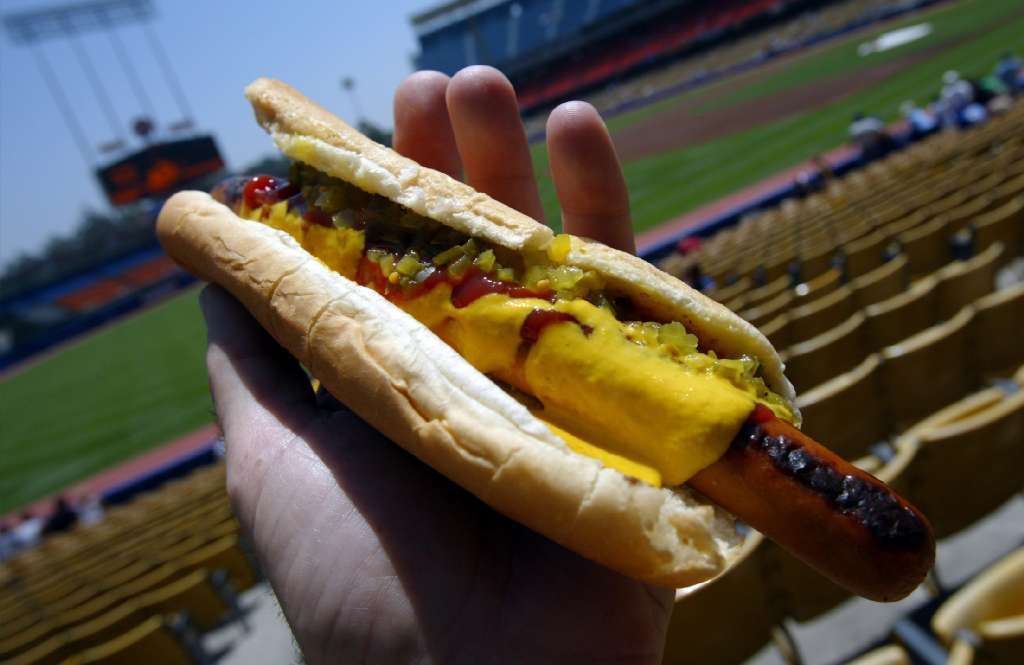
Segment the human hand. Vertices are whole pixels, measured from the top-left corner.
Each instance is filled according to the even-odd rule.
[[[506,518],[399,448],[325,394],[315,395],[302,368],[222,288],[207,287],[200,299],[209,330],[208,368],[212,393],[226,442],[229,495],[308,662],[623,663],[660,663],[673,592],[636,582],[593,563]],[[532,163],[510,83],[495,69],[473,66],[452,77],[421,71],[402,82],[395,95],[395,149],[421,163],[466,180],[474,187],[540,220],[543,216]],[[626,187],[607,130],[592,106],[575,101],[556,108],[547,124],[550,163],[566,230],[633,252]]]

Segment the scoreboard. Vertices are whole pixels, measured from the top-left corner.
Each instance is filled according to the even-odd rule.
[[[214,139],[210,134],[191,138],[152,144],[137,152],[96,170],[96,174],[110,202],[115,206],[129,204],[145,198],[166,196],[186,187],[200,177],[216,172],[224,168],[224,162]]]

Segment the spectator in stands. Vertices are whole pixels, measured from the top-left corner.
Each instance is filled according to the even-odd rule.
[[[943,126],[948,129],[957,128],[963,128],[969,125],[967,118],[963,112],[975,102],[974,88],[967,80],[963,79],[957,71],[949,70],[944,73],[942,80],[943,84],[940,95],[943,106]]]
[[[104,507],[101,499],[96,493],[87,493],[78,500],[76,508],[79,521],[82,525],[86,525],[96,523],[102,520],[104,515]]]
[[[309,662],[344,662],[369,657],[376,664],[450,659],[479,663],[493,659],[497,649],[509,662],[657,662],[664,643],[674,591],[641,584],[590,562],[502,516],[389,441],[327,394],[313,395],[307,375],[225,290],[210,286],[200,298],[209,333],[208,367],[213,398],[226,441],[229,488],[233,504]],[[509,205],[541,220],[544,215],[512,86],[496,69],[472,66],[451,77],[425,71],[412,75],[396,91],[395,148],[425,164],[454,175],[460,173]],[[546,125],[550,165],[567,232],[591,237],[625,251],[634,251],[626,187],[609,134],[593,107],[579,101],[556,107]]]
[[[1024,62],[1022,59],[1011,52],[1004,52],[1001,56],[995,68],[995,75],[1002,83],[1010,94],[1015,95],[1024,89]]]
[[[38,516],[34,516],[29,510],[22,513],[20,522],[12,529],[17,550],[19,551],[33,547],[39,543],[44,524],[44,520]]]
[[[878,117],[868,115],[857,111],[849,128],[850,142],[859,149],[861,160],[865,162],[869,162],[884,156],[894,147],[892,139],[885,130],[885,126]]]
[[[929,109],[918,106],[913,100],[906,100],[900,105],[900,110],[908,125],[908,136],[911,141],[917,141],[937,131],[939,124],[938,118]]]
[[[42,529],[42,535],[51,535],[69,530],[77,524],[78,520],[78,514],[70,505],[66,497],[62,495],[57,498],[55,503],[53,512],[46,521]]]

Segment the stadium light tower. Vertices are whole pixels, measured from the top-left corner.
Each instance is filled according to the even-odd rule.
[[[346,76],[341,79],[341,86],[349,95],[356,114],[356,126],[364,121],[364,115],[356,91],[356,80],[349,76]]]
[[[118,27],[139,23],[181,114],[181,119],[167,125],[171,133],[192,129],[194,125],[188,101],[163,47],[149,24],[155,13],[152,0],[86,0],[78,3],[4,15],[3,23],[15,44],[31,48],[40,71],[59,111],[87,165],[93,169],[109,201],[116,207],[164,197],[224,168],[224,161],[212,135],[160,140],[155,136],[157,112],[145,84],[118,33]],[[68,40],[115,139],[99,144],[100,154],[117,151],[122,154],[113,161],[100,165],[72,104],[41,45],[50,40]],[[123,124],[117,109],[107,92],[105,73],[97,69],[79,35],[99,31],[106,35],[142,114]],[[125,130],[128,126],[145,147],[126,153]]]
[[[154,122],[156,112],[142,79],[115,28],[129,24],[141,24],[148,44],[174,97],[183,119],[170,124],[172,130],[193,127],[192,114],[186,97],[159,40],[148,24],[155,14],[151,0],[91,0],[84,2],[9,14],[3,17],[4,24],[14,43],[32,48],[36,62],[65,124],[73,136],[80,152],[90,165],[95,161],[92,148],[58,77],[40,44],[52,40],[65,40],[69,42],[115,138],[100,145],[100,153],[124,148],[123,132],[125,127],[106,89],[106,85],[81,41],[80,35],[91,32],[102,32],[106,34],[140,108],[145,115],[135,120],[133,125],[143,121]]]

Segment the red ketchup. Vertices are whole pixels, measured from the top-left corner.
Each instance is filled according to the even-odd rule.
[[[254,210],[263,206],[277,203],[299,193],[299,188],[285,180],[266,175],[261,175],[249,178],[243,189],[242,196],[247,207]]]
[[[554,292],[550,290],[536,290],[515,284],[496,280],[477,270],[470,270],[461,283],[454,288],[452,295],[452,304],[457,308],[468,306],[481,297],[494,293],[501,293],[514,298],[538,298],[553,301],[554,297]]]
[[[765,405],[758,403],[748,417],[748,421],[752,424],[761,424],[772,421],[776,419],[774,412]]]

